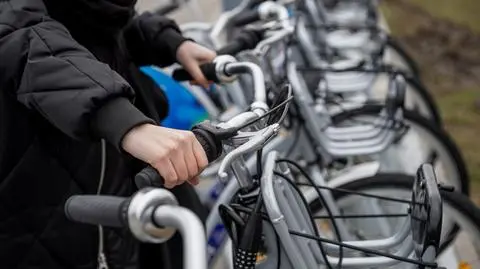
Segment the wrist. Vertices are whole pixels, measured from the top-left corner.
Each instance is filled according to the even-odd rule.
[[[193,40],[183,37],[180,32],[173,28],[168,28],[164,30],[163,31],[162,33],[159,37],[163,40],[168,40],[168,42],[163,41],[168,49],[168,53],[175,59],[177,59],[177,53],[179,48],[184,42]]]
[[[144,123],[130,129],[130,130],[126,132],[121,141],[121,148],[125,151],[131,154],[133,153],[135,147],[137,147],[140,141],[143,141],[143,134],[156,125],[149,123]]]
[[[155,121],[147,117],[139,110],[126,98],[116,98],[103,105],[95,114],[92,118],[91,126],[95,135],[104,139],[115,147],[120,151],[122,151],[122,147],[121,145],[124,137],[129,131],[138,126],[148,123],[155,124]]]

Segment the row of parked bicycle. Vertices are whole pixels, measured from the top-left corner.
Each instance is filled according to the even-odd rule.
[[[181,26],[183,33],[206,46],[217,49],[218,56],[213,63],[200,66],[205,75],[218,85],[212,92],[189,85],[188,91],[208,113],[209,121],[194,126],[192,130],[204,148],[211,164],[201,177],[215,182],[201,197],[210,211],[205,227],[189,209],[179,207],[173,195],[161,187],[163,181],[153,168],[146,168],[134,179],[141,190],[129,199],[103,196],[74,196],[66,204],[66,214],[73,220],[98,225],[127,227],[139,240],[156,243],[165,242],[178,228],[185,242],[185,268],[280,268],[284,269],[341,268],[455,268],[480,266],[480,211],[469,199],[470,186],[465,164],[457,147],[443,128],[437,106],[421,81],[416,64],[382,26],[376,0],[320,0],[270,1],[244,0],[234,9],[224,13],[213,23],[188,23]],[[174,69],[167,71],[152,68],[150,72],[171,72],[173,80],[186,81],[191,79],[186,70]]]

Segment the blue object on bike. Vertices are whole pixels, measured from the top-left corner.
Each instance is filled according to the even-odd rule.
[[[169,103],[169,108],[168,115],[161,123],[162,126],[176,129],[189,130],[196,124],[207,119],[208,117],[208,113],[204,108],[190,92],[186,87],[176,81],[160,69],[152,67],[142,67],[141,70],[147,75],[152,78],[155,82],[165,93]]]

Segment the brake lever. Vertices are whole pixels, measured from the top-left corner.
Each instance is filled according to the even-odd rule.
[[[264,129],[257,132],[261,132],[261,134],[253,136],[251,139],[246,142],[230,152],[224,157],[222,163],[221,161],[220,167],[218,171],[218,175],[220,180],[224,181],[228,178],[228,174],[226,172],[227,168],[232,164],[235,159],[244,154],[255,151],[261,148],[264,144],[266,142],[279,131],[281,125],[277,124],[273,124]]]
[[[208,120],[200,123],[196,125],[191,130],[198,129],[208,132],[215,137],[215,140],[220,141],[226,140],[231,138],[237,135],[237,129],[235,128],[223,128],[219,126],[211,124]]]

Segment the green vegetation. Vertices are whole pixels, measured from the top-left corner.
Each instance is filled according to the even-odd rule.
[[[436,99],[441,111],[445,127],[461,149],[467,163],[473,186],[473,198],[480,204],[480,17],[478,13],[480,9],[480,0],[382,0],[382,11],[393,34],[405,47],[418,63],[422,73],[422,79]]]

